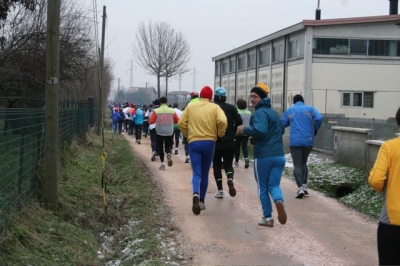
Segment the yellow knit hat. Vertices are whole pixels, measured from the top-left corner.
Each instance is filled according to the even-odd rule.
[[[258,83],[255,87],[252,88],[251,92],[253,92],[259,95],[259,97],[263,99],[264,98],[268,96],[269,92],[269,90],[266,84],[262,83]]]

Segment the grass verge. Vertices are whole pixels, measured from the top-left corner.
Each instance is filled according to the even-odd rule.
[[[315,164],[308,164],[308,187],[321,192],[328,196],[336,199],[346,206],[356,210],[374,219],[378,218],[382,207],[382,194],[375,191],[369,186],[367,181],[368,177],[368,173],[364,170],[338,163],[317,163]],[[285,167],[284,172],[285,176],[294,181],[293,172],[292,174],[293,168]]]
[[[103,201],[101,183],[101,164],[102,139],[94,134],[88,134],[85,139],[78,139],[64,149],[60,161],[60,179],[58,188],[59,206],[59,213],[52,213],[44,209],[38,204],[31,204],[13,218],[11,222],[0,238],[0,257],[1,265],[188,265],[190,260],[181,250],[180,233],[171,221],[171,212],[162,201],[162,197],[154,197],[154,195],[162,195],[162,191],[154,180],[143,162],[135,158],[128,143],[122,136],[105,134],[105,150],[107,154],[107,175],[106,212]]]

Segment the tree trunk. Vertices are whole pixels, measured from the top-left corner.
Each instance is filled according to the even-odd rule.
[[[168,77],[166,77],[166,95],[165,95],[168,99]]]
[[[157,75],[157,87],[158,99],[160,99],[160,82],[161,76],[159,75]]]

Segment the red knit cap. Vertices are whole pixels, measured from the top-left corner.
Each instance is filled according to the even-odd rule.
[[[209,86],[205,86],[201,91],[200,94],[200,98],[207,98],[211,100],[213,96],[213,91]]]

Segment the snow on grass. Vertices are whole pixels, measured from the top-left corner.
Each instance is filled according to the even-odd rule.
[[[311,152],[308,162],[308,187],[315,190],[323,192],[327,196],[338,199],[343,204],[373,218],[378,218],[383,203],[382,194],[375,191],[368,185],[368,177],[369,173],[362,169],[357,168],[342,164],[333,162],[331,156],[315,152]],[[294,181],[292,160],[290,154],[285,155],[287,163],[284,172],[285,176]]]

